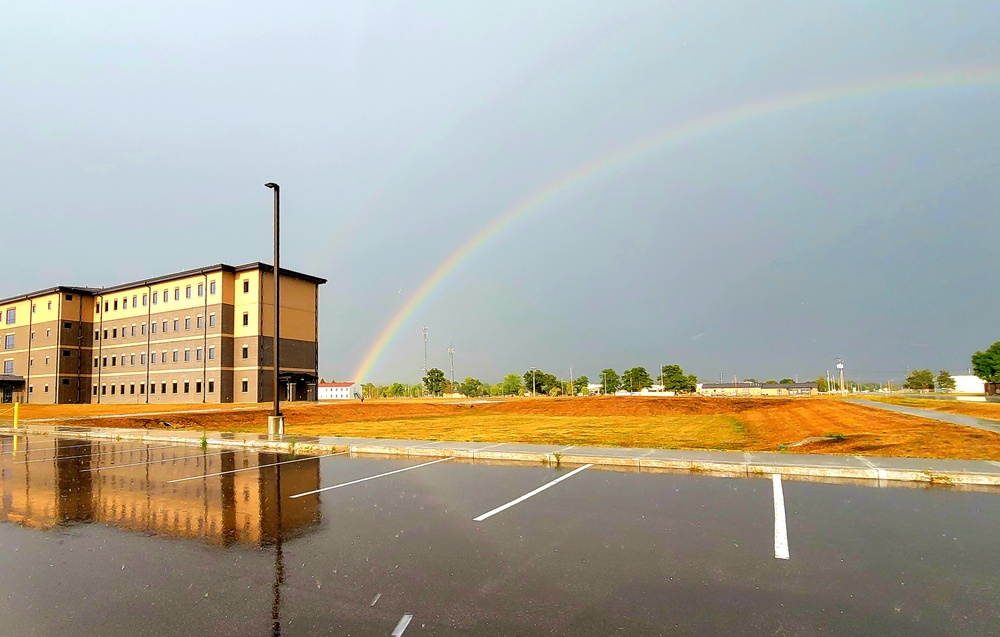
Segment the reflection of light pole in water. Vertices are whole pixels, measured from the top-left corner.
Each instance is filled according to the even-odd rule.
[[[283,535],[281,505],[281,484],[280,477],[282,466],[276,466],[275,483],[276,509],[277,516],[275,542],[275,579],[273,584],[272,621],[271,637],[280,637],[281,633],[280,622],[281,588],[283,581],[283,569],[282,536]]]

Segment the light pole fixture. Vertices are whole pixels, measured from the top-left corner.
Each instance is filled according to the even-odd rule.
[[[536,397],[536,390],[535,375],[535,371],[538,369],[535,367],[531,367],[532,377],[532,398]]]
[[[278,390],[279,386],[280,362],[280,208],[280,188],[278,184],[269,181],[264,186],[273,190],[273,214],[274,248],[273,274],[274,282],[274,293],[273,378],[273,400],[274,404],[273,413],[268,419],[268,435],[284,435],[284,420],[281,414]]]

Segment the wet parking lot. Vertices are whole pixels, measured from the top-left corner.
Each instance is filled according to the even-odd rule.
[[[153,443],[5,435],[1,437],[2,499],[0,533],[0,633],[14,635],[718,635],[1000,635],[1000,560],[997,549],[1000,493],[935,487],[887,488],[770,478],[725,478],[578,467],[510,466],[454,459],[391,459],[334,454],[318,457]]]

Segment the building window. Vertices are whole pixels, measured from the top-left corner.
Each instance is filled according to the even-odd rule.
[[[174,318],[173,323],[173,331],[179,331],[179,319]]]
[[[175,301],[179,301],[180,297],[180,289],[179,287],[175,287],[174,294],[174,299]]]
[[[166,351],[162,351],[161,356],[161,363],[166,364],[168,361],[167,353]]]
[[[185,320],[185,330],[190,330],[191,328],[191,321],[190,317],[186,317]]]
[[[71,329],[72,327],[72,323],[70,322],[64,322],[64,329]]]
[[[113,328],[112,331],[112,338],[117,338],[117,328]]]
[[[8,308],[6,312],[6,324],[14,324],[16,321],[16,308]]]
[[[248,392],[248,380],[246,379],[242,379],[241,384],[241,390],[244,394]]]
[[[153,334],[157,333],[157,323],[153,322],[155,323],[151,323],[151,333],[153,333]]]
[[[148,305],[148,295],[149,294],[145,293],[142,296],[142,304],[144,307]]]
[[[64,385],[69,385],[70,383],[70,379],[66,378],[62,378],[61,383]]]
[[[197,289],[197,293],[198,297],[200,297],[204,296],[204,285],[203,283],[199,283]]]
[[[214,393],[214,380],[209,380],[208,383],[208,393]]]
[[[95,383],[95,385],[93,385],[93,392],[92,392],[94,396],[98,395],[98,387]]]
[[[173,350],[173,354],[172,359],[174,363],[178,362],[179,356],[179,351],[177,350]]]
[[[46,356],[45,359],[45,365],[48,366],[50,362],[50,357]]]
[[[68,301],[73,301],[73,295],[69,294],[68,294],[66,295],[65,296],[65,300]]]
[[[104,304],[104,312],[110,311],[109,310],[109,302],[105,301]],[[48,308],[51,309],[51,308],[52,307]],[[50,304],[51,306],[51,301]]]
[[[144,323],[140,326],[140,331],[141,335],[146,335],[147,331],[147,325],[148,324]]]
[[[123,309],[127,309],[128,307],[128,297],[124,297],[122,300],[122,307]]]
[[[102,385],[101,388],[101,393],[102,395],[106,395],[107,393],[107,387],[106,385]]]
[[[210,294],[215,296],[216,292],[216,283],[214,280],[210,282],[209,286]]]
[[[202,315],[198,315],[196,319],[196,327],[200,329],[203,328],[204,322],[204,318]]]
[[[133,295],[132,299],[132,303],[133,307],[138,307],[138,297],[137,295]]]
[[[109,331],[106,328],[103,333],[103,337],[106,341],[108,338]]]
[[[15,348],[15,334],[6,334],[4,340],[4,350],[10,350]]]
[[[115,395],[116,391],[116,386],[112,384],[111,387],[111,395]]]
[[[99,365],[99,359],[100,358],[96,357],[94,359],[94,368],[97,368]]]
[[[195,385],[195,393],[202,393],[202,381],[198,380]]]
[[[111,366],[114,367],[116,366],[116,362],[117,358],[116,356],[112,356],[111,359]]]
[[[118,309],[118,301],[119,300],[115,299],[113,301],[113,310],[117,311]]]
[[[149,393],[152,395],[156,393],[156,387],[155,383],[150,383],[149,388]]]
[[[168,303],[169,301],[169,291],[168,289],[164,289],[162,293],[162,298],[164,303]]]
[[[95,330],[94,340],[100,340],[100,330]]]
[[[107,357],[103,357],[102,362],[102,367],[107,367],[108,365],[108,361]]]
[[[5,360],[3,368],[5,374],[14,374],[14,360]]]
[[[30,359],[29,360],[29,367],[33,367],[33,358],[32,358]]]
[[[191,285],[187,285],[185,289],[185,297],[189,300],[192,296],[192,289]]]
[[[248,359],[249,357],[249,349],[247,345],[243,345],[242,348],[242,358],[244,359]]]
[[[34,341],[35,337],[35,332],[33,331],[31,331],[30,336],[30,340],[33,341]]]
[[[52,303],[53,302],[49,301],[47,303],[47,309],[50,310],[52,309]]]
[[[190,350],[185,348],[184,353],[184,362],[190,362]]]
[[[47,338],[51,337],[51,329],[46,328],[46,338]]]
[[[165,382],[161,382],[161,392],[162,394],[166,394],[167,392],[167,383]]]
[[[186,394],[190,393],[190,385],[189,381],[184,381],[183,390],[184,393]]]
[[[197,348],[196,351],[196,359],[197,361],[201,361],[203,356],[203,352],[202,348]]]
[[[162,332],[165,333],[168,331],[168,321],[164,320],[163,322],[162,320]]]
[[[249,283],[250,283],[248,279],[243,280],[243,293],[249,293]]]
[[[62,353],[63,357],[69,357],[70,355],[70,350],[62,350]]]
[[[44,393],[48,393],[49,389],[49,385],[47,384],[46,383],[43,387],[43,391]]]
[[[178,382],[173,380],[172,385],[172,393],[177,395],[178,391]]]
[[[145,391],[145,385],[144,383],[140,383],[139,388],[139,393],[140,395],[144,395]]]
[[[215,348],[214,346],[210,346],[208,350],[208,359],[210,360],[214,360],[215,358]]]
[[[135,365],[135,354],[131,354],[130,357],[130,365],[133,366]]]
[[[32,304],[31,309],[32,314],[36,313],[36,305],[34,304]]]
[[[242,325],[244,326],[248,326],[249,324],[249,316],[248,312],[244,312],[242,316]]]
[[[126,384],[122,383],[120,385],[120,391],[121,395],[124,395],[125,393],[125,385]]]
[[[153,351],[150,355],[150,359],[152,365],[157,363],[157,353]]]
[[[140,356],[140,365],[145,365],[146,363],[146,355],[145,353],[141,353]]]
[[[152,301],[153,304],[158,304],[158,299],[159,293],[157,292],[153,292]]]
[[[211,327],[215,327],[216,323],[216,315],[213,313],[209,315],[209,326]]]
[[[133,338],[136,334],[136,326],[132,324],[130,334]]]
[[[134,395],[135,394],[135,390],[136,388],[134,383],[133,383],[129,385],[129,393],[130,395]]]

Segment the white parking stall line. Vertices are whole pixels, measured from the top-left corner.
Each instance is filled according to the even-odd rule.
[[[200,454],[196,454],[176,456],[172,456],[155,460],[148,460],[144,462],[140,462],[123,464],[111,464],[82,470],[81,472],[94,472],[104,470],[164,463],[174,460],[185,460],[193,458],[203,458],[220,455],[228,451],[220,451],[220,452]]]
[[[780,559],[789,559],[789,551],[786,526],[785,511],[782,487],[782,480],[779,474],[772,474],[774,506],[774,542],[775,558]]]
[[[247,467],[214,473],[196,475],[167,481],[168,484],[229,474],[269,467],[329,457],[343,455],[349,453],[348,451],[312,456],[308,456],[296,459]]]
[[[375,475],[343,483],[327,487],[325,487],[289,496],[293,499],[326,491],[340,488],[391,475],[435,464],[453,459],[453,456],[440,459],[408,467]]]
[[[404,614],[395,627],[391,634],[391,637],[401,637],[408,626],[412,620],[413,616],[412,614]]]
[[[494,515],[514,506],[523,501],[549,488],[562,481],[567,479],[592,466],[592,464],[587,464],[549,482],[522,496],[475,518],[474,521],[479,522],[483,521]]]
[[[34,452],[41,451],[63,450],[64,449],[74,448],[98,444],[95,442],[89,442],[76,445],[69,445],[58,447],[28,448],[22,448],[15,451],[13,450],[0,452],[0,455],[23,453],[27,450]]]
[[[123,449],[117,449],[94,453],[71,456],[42,458],[38,459],[20,461],[14,464],[22,464],[38,462],[48,462],[82,458],[90,458],[104,455],[117,453],[121,454],[128,453],[139,452],[157,449],[162,449],[175,448],[188,445],[163,445],[165,446]]]

